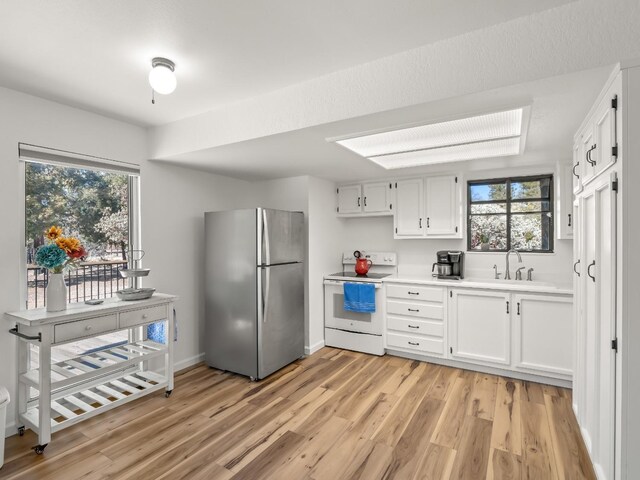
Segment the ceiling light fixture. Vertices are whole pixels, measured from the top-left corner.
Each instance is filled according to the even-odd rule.
[[[516,155],[524,150],[529,107],[522,107],[514,109],[437,123],[416,126],[377,133],[329,139],[386,169],[393,169],[486,158]]]
[[[177,85],[177,82],[175,74],[175,63],[168,59],[161,57],[156,57],[151,60],[152,68],[149,74],[149,82],[154,92],[165,95],[172,93],[175,89]],[[155,99],[152,97],[152,103],[155,103]]]

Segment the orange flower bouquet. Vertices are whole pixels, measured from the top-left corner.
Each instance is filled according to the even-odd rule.
[[[65,268],[70,267],[77,267],[79,262],[87,253],[85,249],[78,238],[69,236],[63,236],[63,230],[57,226],[52,226],[44,233],[49,242],[37,250],[35,260],[38,265],[48,269],[53,273],[62,273]]]

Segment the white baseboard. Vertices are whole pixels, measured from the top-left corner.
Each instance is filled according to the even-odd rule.
[[[197,364],[203,362],[205,357],[205,353],[203,352],[196,355],[174,363],[174,371],[177,372],[181,370]]]
[[[304,350],[306,355],[310,355],[316,352],[325,346],[325,344],[324,340],[322,340],[311,346],[305,346]]]

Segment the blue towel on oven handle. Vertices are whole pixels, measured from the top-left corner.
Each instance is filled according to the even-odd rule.
[[[373,313],[376,311],[375,298],[375,285],[371,283],[350,283],[346,282],[343,286],[344,298],[344,310],[361,313]]]

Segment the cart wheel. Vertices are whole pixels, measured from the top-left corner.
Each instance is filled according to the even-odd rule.
[[[166,398],[170,397],[170,396],[172,392],[172,390],[167,391],[165,392],[165,396]]]
[[[36,454],[41,455],[44,451],[46,447],[49,444],[45,444],[43,445],[38,445],[34,447],[33,448]]]
[[[23,426],[19,427],[18,428],[18,433],[20,437],[24,436],[25,432],[25,427]]]

